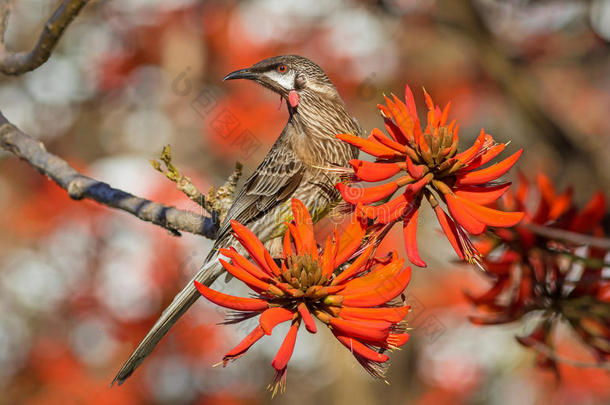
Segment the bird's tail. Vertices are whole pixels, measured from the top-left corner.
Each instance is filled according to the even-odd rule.
[[[211,285],[221,272],[222,267],[216,258],[217,255],[211,255],[197,274],[176,296],[170,305],[164,310],[162,314],[129,358],[121,368],[113,380],[111,386],[116,382],[120,385],[127,379],[152,351],[169,330],[178,320],[195,302],[199,296],[193,282],[195,280],[208,286]]]

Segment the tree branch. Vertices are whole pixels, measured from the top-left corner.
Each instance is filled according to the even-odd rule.
[[[106,183],[90,178],[78,172],[62,159],[48,152],[42,143],[21,131],[7,120],[0,111],[0,146],[31,165],[41,173],[49,177],[61,187],[66,190],[71,198],[78,200],[85,198],[96,201],[101,204],[127,212],[142,220],[158,225],[177,235],[182,231],[204,236],[211,239],[215,239],[219,224],[219,214],[215,213],[209,217],[167,206],[142,198],[112,187]]]
[[[552,348],[530,337],[521,337],[520,339],[536,351],[553,360],[556,362],[561,363],[580,368],[595,368],[610,371],[610,362],[595,362],[597,363],[581,361],[565,357],[559,354]]]
[[[19,75],[33,70],[40,66],[48,60],[54,48],[65,30],[89,0],[64,0],[51,17],[47,21],[34,48],[28,52],[10,52],[6,50],[4,42],[4,34],[6,29],[8,17],[12,4],[12,0],[0,0],[0,71],[8,75]]]
[[[567,241],[582,246],[589,246],[603,249],[610,250],[610,239],[595,237],[570,231],[562,229],[547,227],[531,223],[528,223],[523,225],[529,230],[536,234],[546,237],[550,239]]]

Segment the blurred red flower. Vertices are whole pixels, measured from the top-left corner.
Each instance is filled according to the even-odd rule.
[[[522,212],[503,212],[485,206],[499,198],[509,188],[510,183],[493,183],[516,163],[522,152],[518,151],[503,161],[482,169],[481,168],[501,153],[507,144],[496,144],[492,137],[482,130],[472,147],[458,154],[458,126],[454,120],[448,124],[449,103],[443,110],[434,104],[430,96],[425,93],[428,110],[426,129],[422,131],[411,89],[406,85],[406,103],[394,96],[385,99],[387,105],[378,105],[389,137],[377,128],[373,129],[369,137],[365,139],[349,134],[341,134],[336,136],[377,158],[372,162],[355,159],[350,162],[357,181],[385,183],[367,188],[355,188],[342,183],[337,185],[345,201],[352,204],[364,204],[364,212],[371,219],[390,227],[402,220],[408,258],[413,264],[423,267],[427,266],[419,254],[416,241],[417,221],[422,198],[426,198],[434,209],[441,227],[460,258],[477,263],[479,256],[469,239],[468,234],[477,235],[482,234],[488,226],[499,227],[512,227],[524,217]],[[447,205],[449,216],[439,204],[439,199]],[[390,199],[403,186],[400,195]],[[389,180],[400,174],[396,180]]]
[[[254,262],[249,261],[234,248],[221,249],[221,253],[232,261],[219,260],[228,272],[246,284],[256,293],[256,298],[241,298],[221,293],[195,282],[200,293],[213,303],[239,312],[225,323],[234,323],[260,315],[259,325],[240,343],[223,357],[223,365],[241,356],[257,341],[266,334],[270,335],[274,327],[281,323],[291,321],[291,327],[271,365],[277,370],[274,382],[269,388],[275,393],[284,389],[287,365],[293,352],[299,327],[302,322],[310,333],[316,333],[317,328],[314,317],[328,326],[336,338],[349,349],[364,368],[375,377],[383,378],[387,356],[383,351],[403,345],[408,339],[403,320],[409,310],[408,306],[391,302],[403,292],[409,282],[411,273],[410,267],[403,268],[404,259],[398,259],[395,251],[387,258],[372,258],[375,245],[361,246],[366,230],[363,218],[357,217],[343,233],[329,236],[323,249],[319,249],[314,236],[312,219],[306,207],[298,200],[294,199],[291,204],[295,220],[287,224],[289,231],[285,234],[282,259],[277,263],[252,232],[234,220],[231,224],[235,236]]]
[[[602,276],[602,271],[605,266],[604,258],[608,252],[594,247],[584,247],[573,242],[556,240],[536,234],[528,228],[528,224],[542,225],[551,229],[558,229],[597,236],[604,236],[601,224],[606,208],[605,198],[602,192],[597,192],[581,211],[573,204],[571,188],[558,195],[549,178],[539,173],[535,187],[522,176],[516,192],[508,191],[498,204],[505,209],[525,211],[525,217],[520,225],[512,229],[499,229],[483,237],[475,244],[484,256],[483,262],[493,283],[492,287],[481,296],[468,296],[482,313],[470,319],[477,324],[497,324],[515,321],[526,315],[537,314],[541,316],[533,331],[528,336],[516,338],[525,346],[554,348],[553,331],[559,322],[566,321],[586,345],[596,356],[599,361],[610,360],[610,282]],[[555,359],[544,353],[540,353],[538,359],[539,365],[558,370]]]

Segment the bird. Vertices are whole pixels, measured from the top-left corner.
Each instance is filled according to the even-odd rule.
[[[219,261],[219,249],[232,247],[244,254],[232,234],[230,226],[232,219],[249,228],[264,244],[274,257],[281,256],[282,238],[286,230],[285,221],[292,220],[291,201],[294,197],[301,200],[311,213],[314,222],[325,216],[340,199],[340,195],[334,186],[340,179],[340,171],[331,168],[346,168],[350,160],[357,157],[358,149],[336,138],[335,134],[346,133],[361,136],[362,130],[357,120],[350,115],[336,88],[319,65],[304,57],[296,55],[281,55],[265,59],[247,68],[234,71],[225,76],[223,80],[245,79],[253,81],[279,95],[286,103],[289,117],[285,127],[261,163],[244,183],[234,200],[218,230],[214,245],[201,268],[195,276],[176,296],[119,371],[112,382],[121,385],[145,359],[174,324],[193,304],[199,296],[193,281],[209,286],[225,271]]]

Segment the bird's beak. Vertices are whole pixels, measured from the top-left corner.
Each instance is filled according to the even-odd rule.
[[[253,80],[257,78],[257,75],[248,68],[244,68],[246,69],[235,70],[237,71],[232,72],[225,76],[223,80],[245,79]]]

